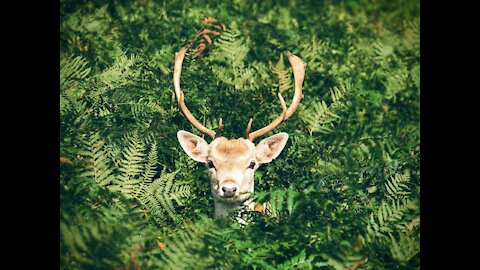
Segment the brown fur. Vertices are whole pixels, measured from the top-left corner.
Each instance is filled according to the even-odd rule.
[[[231,140],[220,138],[220,140],[216,148],[217,151],[222,154],[229,155],[241,155],[247,152],[249,149],[248,145],[242,140],[240,139],[229,139]]]

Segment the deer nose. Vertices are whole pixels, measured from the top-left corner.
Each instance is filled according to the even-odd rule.
[[[226,187],[222,187],[223,194],[224,194],[223,196],[227,198],[235,197],[234,196],[237,189],[236,187],[230,187],[232,188]]]

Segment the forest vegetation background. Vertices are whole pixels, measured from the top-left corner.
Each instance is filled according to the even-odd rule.
[[[65,269],[420,269],[420,1],[250,1],[137,1],[60,0],[60,266]],[[281,110],[276,93],[282,93],[288,105],[293,95],[293,75],[284,52],[291,51],[307,63],[302,102],[294,115],[269,135],[283,131],[289,133],[289,141],[279,158],[255,172],[255,199],[270,204],[269,213],[239,211],[249,222],[243,225],[232,219],[213,220],[213,202],[205,166],[189,159],[178,144],[176,132],[183,129],[200,135],[181,114],[173,94],[173,55],[188,42],[193,45],[184,62],[181,83],[189,109],[207,127],[215,129],[220,116],[224,124],[224,136],[232,138],[242,136],[249,118],[253,117],[253,129],[267,125]]]

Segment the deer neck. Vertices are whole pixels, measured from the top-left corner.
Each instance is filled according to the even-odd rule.
[[[251,193],[250,198],[242,202],[236,201],[234,201],[230,202],[219,199],[215,196],[214,197],[215,217],[218,218],[222,218],[226,217],[229,212],[232,212],[239,209],[245,206],[247,210],[253,211],[254,209],[254,202],[252,198],[251,199],[254,189],[253,180],[252,183],[249,189],[250,195]]]
[[[244,206],[249,210],[254,210],[254,201],[249,199],[242,203],[243,202],[227,202],[216,200],[214,200],[215,212],[215,217],[218,218],[222,218],[226,217],[229,212],[232,212],[241,208]]]

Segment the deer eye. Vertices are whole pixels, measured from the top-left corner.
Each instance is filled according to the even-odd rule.
[[[211,168],[215,168],[214,164],[213,163],[211,160],[208,160],[207,163],[208,167]]]
[[[247,167],[250,169],[254,169],[255,165],[256,165],[254,161],[251,161],[250,165]]]

